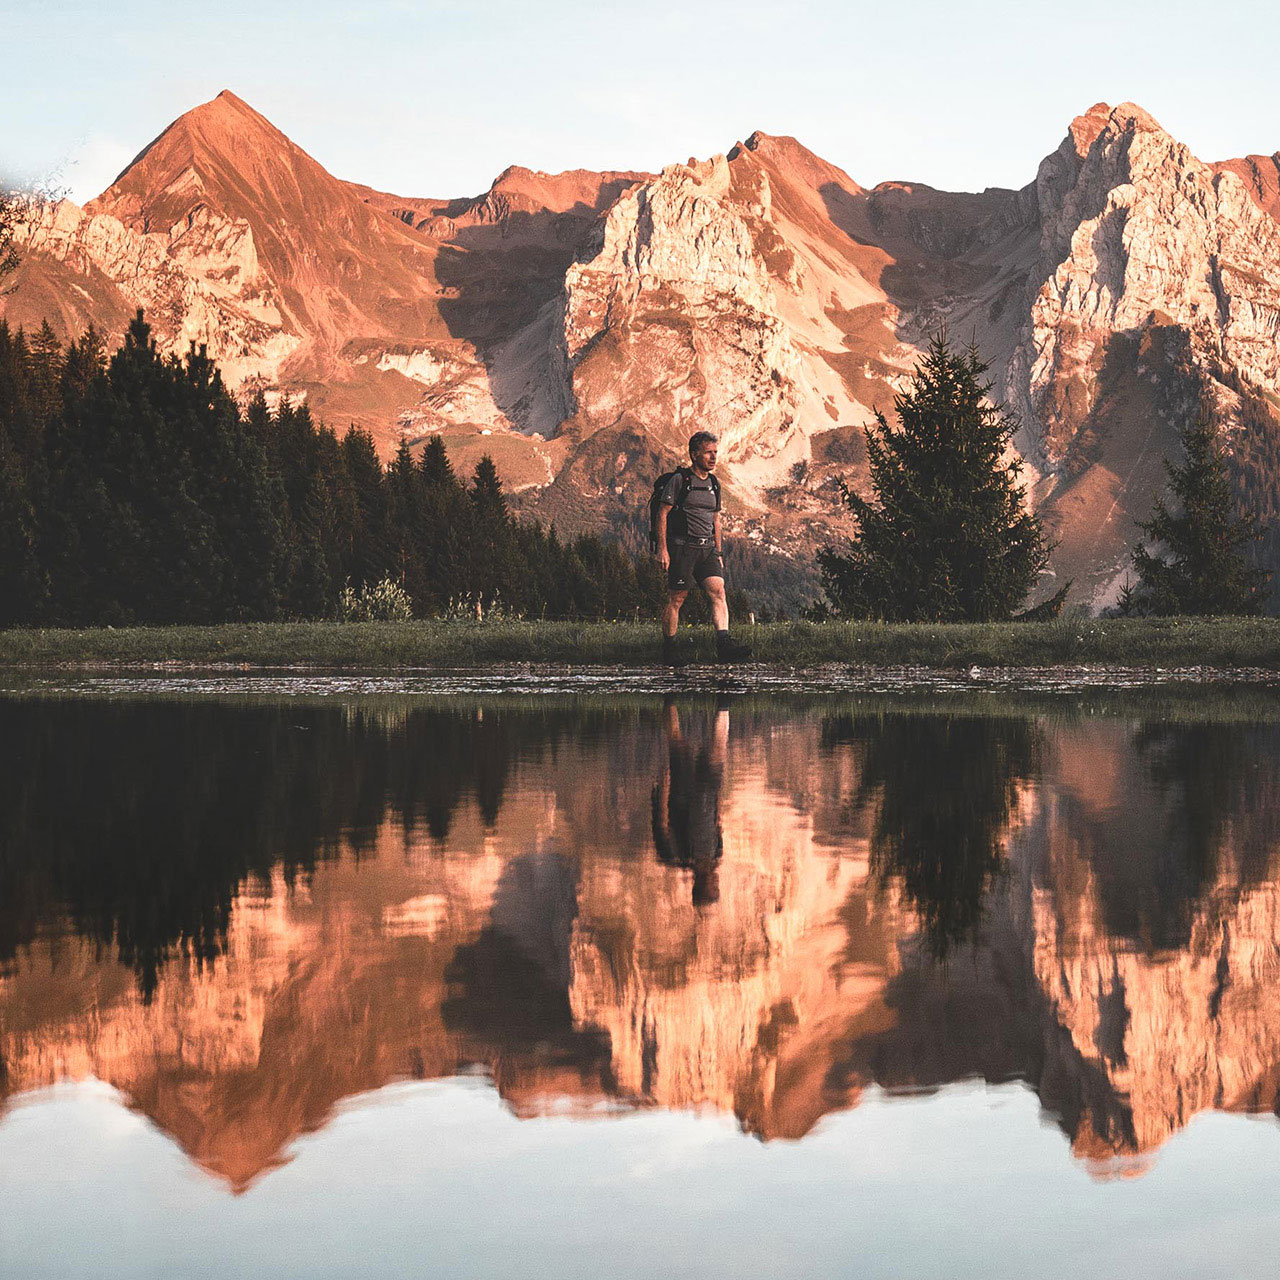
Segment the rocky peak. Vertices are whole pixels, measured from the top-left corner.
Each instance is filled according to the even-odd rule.
[[[88,213],[109,213],[139,231],[160,230],[184,217],[196,203],[213,204],[222,212],[245,213],[244,206],[255,202],[257,186],[278,187],[281,168],[325,175],[323,169],[261,115],[229,90],[223,90],[217,97],[181,115],[136,156],[106,191],[85,207]],[[253,195],[245,200],[246,184]]]
[[[770,135],[758,130],[748,137],[745,143],[737,144],[727,155],[731,162],[748,152],[776,176],[817,191],[832,186],[850,194],[860,194],[864,189],[846,173],[807,148],[794,137],[783,135]]]
[[[1071,122],[1068,133],[1077,155],[1083,159],[1098,136],[1106,126],[1111,113],[1111,107],[1106,102],[1098,102]]]
[[[771,454],[786,442],[794,417],[790,404],[793,353],[778,315],[775,289],[752,226],[767,219],[770,200],[768,177],[758,169],[750,180],[738,177],[723,154],[706,161],[667,166],[657,178],[623,193],[606,214],[597,251],[569,267],[564,290],[564,349],[580,426],[590,431],[616,422],[625,409],[657,439],[677,449],[691,432],[694,421],[721,433],[727,454],[767,441]]]
[[[512,489],[563,487],[567,508],[583,508],[574,466],[607,462],[619,514],[634,506],[614,477],[682,444],[695,423],[720,430],[736,505],[755,508],[771,543],[807,557],[842,517],[836,480],[860,483],[861,426],[903,386],[926,340],[943,325],[972,336],[1025,427],[1018,446],[1036,470],[1035,500],[1057,529],[1059,571],[1099,606],[1162,480],[1161,456],[1176,445],[1178,418],[1209,376],[1230,421],[1240,379],[1274,395],[1280,378],[1280,154],[1203,164],[1137,105],[1097,103],[1077,117],[1022,191],[943,192],[915,182],[884,182],[870,192],[793,138],[754,131],[723,155],[647,173],[507,167],[481,195],[415,200],[339,181],[234,93],[227,90],[172,122],[84,212],[65,205],[30,229],[20,289],[0,302],[9,321],[77,333],[90,321],[114,338],[142,305],[166,351],[205,341],[234,388],[256,383],[309,391],[318,414],[370,427],[388,453],[400,436],[450,429],[460,449],[493,449]],[[624,433],[609,449],[603,427]]]
[[[1215,173],[1230,173],[1241,180],[1249,194],[1259,206],[1273,218],[1280,219],[1280,152],[1270,155],[1249,155],[1243,158],[1214,162],[1211,166]]]
[[[1023,445],[1056,479],[1055,494],[1072,494],[1061,518],[1089,523],[1095,547],[1114,537],[1116,564],[1107,580],[1097,582],[1093,604],[1109,604],[1123,574],[1124,545],[1135,531],[1125,509],[1144,512],[1164,481],[1160,469],[1147,463],[1176,448],[1176,432],[1206,392],[1219,401],[1228,423],[1237,392],[1214,381],[1224,361],[1247,381],[1273,394],[1280,385],[1280,290],[1273,265],[1280,261],[1280,226],[1264,211],[1257,190],[1228,166],[1214,167],[1199,160],[1142,108],[1126,102],[1103,115],[1101,104],[1076,121],[1060,147],[1041,164],[1034,192],[1040,227],[1040,258],[1030,269],[1028,317],[1009,365],[1008,394],[1024,420],[1038,429]],[[1094,471],[1104,439],[1109,451],[1107,469]],[[1066,524],[1059,531],[1065,544],[1078,538]]]

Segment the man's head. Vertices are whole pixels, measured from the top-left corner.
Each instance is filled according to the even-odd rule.
[[[711,472],[716,464],[718,444],[718,437],[709,431],[698,431],[690,438],[688,445],[690,458],[694,466],[700,470]]]

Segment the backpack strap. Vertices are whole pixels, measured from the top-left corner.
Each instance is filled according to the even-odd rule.
[[[689,467],[682,467],[677,470],[683,479],[674,509],[683,510],[685,506],[693,484],[693,469]],[[719,480],[712,472],[708,476],[715,498],[715,510],[717,514],[721,509],[721,488]]]

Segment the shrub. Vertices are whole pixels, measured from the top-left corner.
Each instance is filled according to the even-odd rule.
[[[410,598],[403,586],[388,576],[375,584],[364,584],[358,594],[347,582],[340,595],[338,604],[340,620],[346,622],[402,622],[412,620],[412,608]]]

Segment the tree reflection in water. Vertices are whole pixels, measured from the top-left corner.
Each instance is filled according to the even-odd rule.
[[[1129,839],[1117,840],[1113,830],[1093,830],[1080,842],[1088,849],[1099,892],[1105,929],[1112,937],[1127,939],[1149,953],[1181,949],[1189,943],[1194,920],[1205,898],[1226,870],[1240,886],[1259,883],[1270,876],[1280,839],[1280,788],[1271,765],[1280,754],[1280,732],[1270,726],[1144,721],[1132,733],[1133,757],[1142,774],[1125,804],[1147,808]]]
[[[1018,787],[1037,775],[1041,738],[1034,722],[1021,718],[901,714],[884,716],[847,716],[827,718],[823,728],[823,745],[850,744],[856,749],[860,765],[859,780],[849,807],[874,812],[870,842],[872,871],[884,882],[896,878],[919,919],[925,947],[938,959],[973,935],[982,917],[985,896],[1005,865],[1004,839]]]
[[[565,708],[480,715],[475,707],[393,710],[167,701],[0,701],[0,960],[10,959],[44,919],[64,913],[78,932],[117,952],[150,996],[166,958],[180,951],[203,963],[221,952],[235,894],[251,879],[265,888],[277,870],[289,884],[347,841],[359,852],[370,847],[377,825],[389,812],[443,840],[459,806],[471,797],[487,825],[497,820],[512,763],[522,751],[584,732],[584,716]]]
[[[1279,729],[1268,724],[1181,722],[1127,715],[967,715],[892,702],[871,715],[863,703],[743,701],[724,707],[607,701],[298,703],[0,700],[0,963],[6,959],[8,1088],[23,1092],[77,1060],[123,1090],[208,1165],[242,1185],[272,1164],[294,1135],[322,1125],[337,1100],[413,1074],[437,1077],[480,1066],[522,1115],[562,1102],[731,1108],[754,1133],[797,1136],[870,1085],[917,1090],[964,1079],[1026,1079],[1089,1158],[1153,1149],[1199,1109],[1275,1107],[1277,890],[1256,893],[1280,850]],[[309,889],[269,912],[254,899],[282,877]],[[875,908],[889,882],[918,918]],[[149,1009],[107,953],[131,964]],[[962,945],[966,963],[939,964]]]

